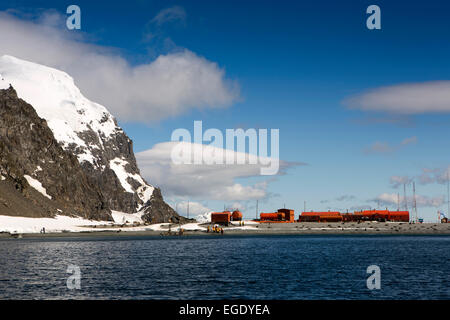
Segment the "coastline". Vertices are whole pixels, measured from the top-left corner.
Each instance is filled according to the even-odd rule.
[[[224,227],[224,233],[220,234],[210,232],[208,233],[203,230],[185,230],[182,235],[178,234],[177,229],[178,225],[173,225],[173,231],[169,234],[168,229],[150,230],[136,229],[132,227],[118,227],[99,230],[94,230],[90,229],[85,231],[69,232],[29,233],[17,233],[13,234],[6,232],[0,233],[0,239],[16,239],[33,238],[37,239],[56,238],[71,238],[106,237],[110,238],[141,237],[176,238],[180,238],[194,236],[209,236],[217,238],[232,236],[249,236],[304,235],[353,235],[390,236],[394,235],[429,236],[437,235],[444,236],[450,236],[450,224],[425,223],[421,224],[365,222],[361,223],[321,223],[307,222],[297,223],[267,223],[257,224],[253,223],[245,229],[234,226],[228,227]],[[199,226],[206,228],[209,224],[200,224]]]

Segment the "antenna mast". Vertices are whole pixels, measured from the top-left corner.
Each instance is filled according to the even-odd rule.
[[[415,182],[413,182],[413,203],[415,214],[415,222],[418,223],[417,206],[416,200],[415,187]]]
[[[450,182],[449,180],[450,176],[449,178],[450,172],[450,168],[448,168],[447,171],[447,203],[448,207],[447,216],[450,216]]]
[[[256,200],[256,219],[258,219],[258,200]]]
[[[189,201],[188,199],[187,206],[187,217],[189,220]]]
[[[406,194],[406,183],[404,183],[404,198],[405,210],[408,211],[407,199]]]

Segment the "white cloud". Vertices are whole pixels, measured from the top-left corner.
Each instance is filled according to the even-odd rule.
[[[350,108],[366,111],[379,111],[400,114],[442,113],[446,113],[450,112],[450,81],[430,81],[432,82],[413,83],[409,83],[377,88],[346,99],[343,103]]]
[[[234,201],[240,201],[256,199],[262,199],[268,195],[267,188],[269,179],[252,185],[244,185],[235,181],[239,179],[253,177],[260,177],[260,164],[211,165],[199,164],[173,164],[171,157],[173,148],[178,145],[178,142],[166,142],[157,144],[151,149],[136,154],[137,161],[143,175],[157,185],[161,187],[166,195],[176,197],[189,197],[199,199]],[[255,157],[260,158],[255,156],[222,149],[210,146],[205,146],[197,144],[182,143],[189,147],[193,147],[195,152],[203,151],[204,159],[208,159],[213,153],[221,151],[225,153],[236,155],[236,158],[241,157],[248,158]],[[287,168],[299,164],[280,161],[280,170],[279,174],[283,174]]]
[[[403,145],[416,144],[417,142],[417,137],[415,136],[407,138],[406,137],[403,141],[402,139],[401,145]]]
[[[409,184],[411,183],[413,179],[407,176],[391,176],[390,179],[390,184],[394,187],[392,188],[397,188],[405,184]]]
[[[414,136],[412,137],[406,138],[401,141],[397,146],[397,144],[392,146],[388,143],[386,142],[382,142],[378,141],[374,143],[370,146],[364,149],[364,153],[369,154],[374,154],[379,153],[379,154],[395,152],[404,147],[408,145],[415,144],[417,143],[417,138],[418,137]]]
[[[179,6],[174,6],[161,10],[150,22],[160,25],[173,22],[178,21],[184,22],[186,18],[186,13],[183,7]]]
[[[439,207],[444,204],[445,200],[444,196],[429,197],[427,196],[416,195],[416,199],[417,207]],[[384,206],[398,206],[398,194],[383,193],[378,196],[371,201],[378,202]],[[408,205],[411,209],[414,200],[412,196],[407,198]],[[404,206],[404,198],[400,196],[400,206]]]
[[[248,209],[248,204],[247,204],[244,202],[234,202],[228,205],[227,204],[227,209],[231,211],[237,210],[242,211],[246,211],[244,210]]]
[[[182,201],[177,203],[172,207],[176,208],[178,213],[183,216],[186,216],[189,206],[189,216],[192,217],[198,215],[202,215],[209,212],[213,211],[213,210],[209,208],[198,202],[192,201]]]
[[[418,177],[418,179],[421,184],[430,184],[434,183],[443,184],[447,183],[450,177],[450,166],[446,167],[448,168],[434,168],[436,169],[424,168],[423,167],[422,172]]]
[[[357,198],[353,195],[343,195],[335,199],[338,201],[352,201],[356,199]]]
[[[72,76],[84,95],[108,108],[111,113],[123,121],[132,121],[150,123],[169,117],[180,115],[192,109],[219,108],[229,106],[239,98],[239,88],[236,82],[228,80],[225,76],[225,71],[216,64],[188,50],[162,55],[144,64],[133,66],[118,53],[116,49],[90,44],[87,35],[77,32],[69,31],[64,28],[64,20],[55,12],[44,12],[38,18],[24,20],[9,12],[0,12],[0,55],[7,54],[63,70]]]
[[[387,143],[378,141],[374,143],[369,147],[364,150],[364,153],[368,154],[383,153],[389,153],[393,151],[393,148]]]
[[[450,166],[446,167],[436,168],[432,168],[426,167],[421,169],[421,173],[416,175],[406,176],[390,176],[390,183],[394,189],[405,184],[409,185],[412,181],[416,181],[422,185],[433,184],[435,183],[440,184],[446,184],[450,177]]]

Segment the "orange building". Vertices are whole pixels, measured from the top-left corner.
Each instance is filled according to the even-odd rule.
[[[340,212],[330,212],[332,211],[324,212],[315,212],[311,211],[313,212],[302,212],[299,218],[299,222],[338,222],[343,220],[343,218]]]
[[[225,212],[215,212],[211,213],[211,222],[214,223],[220,224],[224,224],[228,225],[230,223],[231,217],[231,212],[227,211],[223,211]]]
[[[240,211],[236,210],[234,211],[233,212],[231,217],[232,219],[232,221],[242,221],[243,217],[243,215]]]
[[[282,209],[278,209],[278,211],[277,212],[269,213],[261,213],[260,216],[260,221],[263,222],[286,222],[284,223],[291,222],[295,222],[295,214],[294,210],[290,209],[286,209],[284,208]]]
[[[391,221],[405,222],[409,222],[410,218],[409,213],[409,211],[389,211],[388,216],[388,220]]]
[[[295,222],[295,215],[294,210],[290,209],[285,209],[285,208],[283,209],[279,209],[278,212],[284,213],[284,220],[287,222]]]
[[[283,221],[285,218],[285,214],[281,212],[278,212],[274,213],[261,213],[260,215],[260,219],[262,222],[267,221]]]
[[[382,222],[386,221],[403,222],[409,222],[409,211],[401,211],[379,210],[363,210],[365,211],[354,212],[354,216],[356,217],[356,220],[363,221],[378,221]]]

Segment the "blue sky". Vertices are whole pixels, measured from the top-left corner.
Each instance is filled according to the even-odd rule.
[[[416,114],[401,114],[390,112],[350,110],[344,102],[348,98],[380,87],[448,80],[450,69],[450,21],[448,17],[449,3],[442,1],[168,1],[133,1],[119,2],[79,0],[75,3],[81,7],[83,41],[111,48],[132,65],[151,63],[159,56],[186,49],[212,62],[225,71],[226,78],[239,84],[241,97],[225,108],[198,110],[194,108],[150,124],[119,119],[120,124],[133,140],[136,152],[150,149],[157,143],[169,141],[172,131],[177,128],[192,129],[194,120],[202,120],[204,128],[280,128],[280,157],[286,161],[307,163],[289,168],[285,174],[268,183],[264,199],[260,198],[260,210],[268,212],[284,205],[301,211],[306,200],[308,209],[318,210],[339,209],[345,210],[357,206],[377,206],[377,202],[369,202],[384,193],[391,194],[403,193],[403,188],[393,188],[389,180],[394,176],[415,177],[418,195],[431,198],[446,196],[445,184],[433,183],[424,184],[418,177],[424,168],[443,170],[449,166],[449,111],[435,113],[425,110]],[[62,1],[1,1],[0,10],[15,8],[23,12],[53,9],[64,15],[66,7],[74,3]],[[240,203],[248,217],[254,217],[254,200],[213,199],[178,196],[168,198],[174,203],[188,198],[216,210],[222,209],[224,204]],[[365,8],[376,3],[381,9],[382,30],[367,30]],[[170,8],[180,8],[184,14],[160,25],[151,22],[161,11]],[[435,219],[437,208],[446,209],[446,204],[419,207],[419,215],[429,220]],[[268,179],[263,177],[238,178],[239,183],[250,185]],[[150,42],[143,39],[149,32],[155,35]],[[381,200],[381,206],[397,207]],[[337,201],[341,196],[347,196],[347,201]]]

